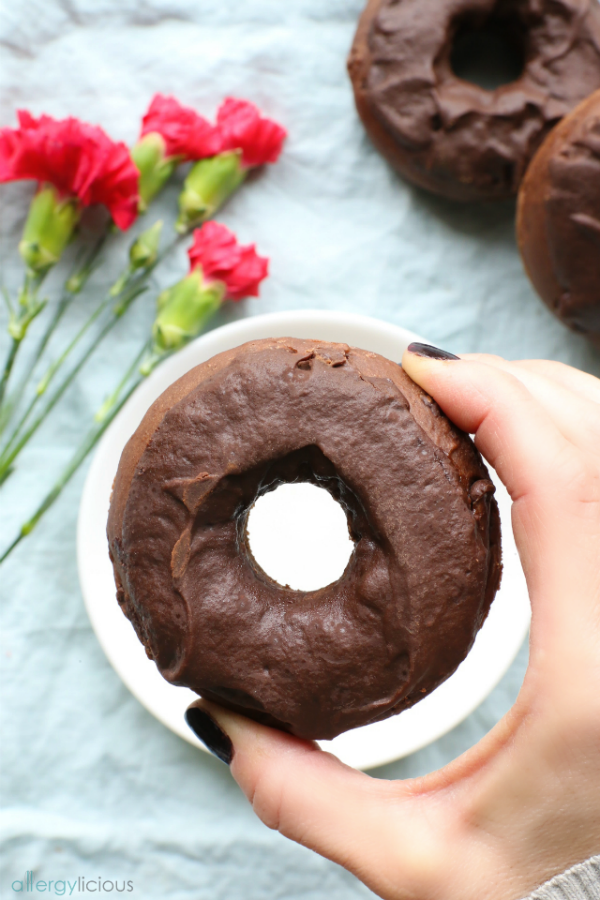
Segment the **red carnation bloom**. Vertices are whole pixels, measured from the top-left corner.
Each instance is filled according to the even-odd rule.
[[[259,296],[259,284],[268,275],[269,259],[258,256],[255,250],[255,245],[241,246],[237,243],[236,236],[224,226],[211,220],[193,232],[194,243],[188,252],[191,271],[200,267],[206,280],[217,280],[223,282],[226,288],[226,299],[239,300],[248,296]]]
[[[76,197],[83,206],[102,204],[107,207],[116,225],[125,231],[137,217],[138,191],[138,173],[125,143],[112,141],[101,128],[87,124],[71,117],[59,121],[43,114],[38,120],[25,111],[18,111],[19,129],[0,128],[0,182],[25,179],[35,179],[41,184],[48,183],[54,186],[62,197]]]
[[[242,153],[242,164],[247,167],[252,167],[275,162],[281,153],[283,142],[288,132],[272,120],[262,117],[256,106],[247,101],[227,98],[220,107],[217,116],[217,127],[221,134],[221,151],[241,149]]]
[[[175,98],[156,94],[142,120],[141,138],[150,133],[159,133],[165,142],[165,154],[166,158],[179,157],[181,161],[194,161],[215,155],[221,148],[221,140],[218,130],[210,123],[191,108],[181,105]]]

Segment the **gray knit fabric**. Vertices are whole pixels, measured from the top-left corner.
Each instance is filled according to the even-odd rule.
[[[557,876],[543,885],[523,900],[600,900],[600,855],[597,855]]]

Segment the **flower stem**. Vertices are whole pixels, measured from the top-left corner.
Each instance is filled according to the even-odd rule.
[[[20,341],[13,337],[11,339],[11,343],[0,383],[0,406],[2,403],[5,395],[6,389],[20,344]]]
[[[111,230],[108,226],[100,236],[80,265],[81,253],[72,266],[71,272],[66,281],[60,298],[33,355],[27,370],[22,377],[17,387],[9,398],[4,409],[4,414],[0,418],[0,435],[7,428],[13,412],[17,407],[46,348],[55,330],[77,293],[81,291],[98,265],[98,257]],[[26,414],[13,432],[12,438],[21,427],[30,414],[32,409],[28,409]]]
[[[145,289],[145,285],[156,266],[182,241],[182,236],[177,236],[156,259],[153,263],[136,274],[127,268],[128,275],[124,281],[121,275],[117,281],[121,288],[116,300],[112,315],[73,370],[69,373],[30,427],[23,433],[23,429],[56,374],[60,370],[80,341],[114,298],[112,287],[57,360],[49,366],[39,383],[36,392],[24,413],[8,439],[0,455],[0,485],[10,476],[15,459],[33,436],[97,347],[125,313],[134,301]]]
[[[67,309],[74,298],[84,287],[99,264],[98,258],[111,231],[111,227],[107,226],[90,250],[82,265],[78,269],[76,260],[72,271],[65,284],[62,295],[56,307],[54,314],[45,331],[36,350],[31,367],[30,373],[41,357],[49,341]]]
[[[101,421],[94,424],[53,486],[33,515],[23,524],[17,536],[0,557],[0,564],[5,561],[18,544],[32,532],[46,511],[50,508],[86,458],[143,378],[140,374],[130,386],[124,394]]]
[[[141,373],[137,375],[121,397],[123,390],[133,375],[143,356],[148,350],[149,345],[146,343],[109,399],[102,406],[96,415],[94,424],[82,441],[71,459],[51,489],[35,512],[21,527],[17,536],[0,557],[0,565],[6,559],[20,542],[32,532],[44,514],[52,505],[73,476],[124,405],[145,377]]]
[[[81,339],[104,310],[109,302],[109,298],[105,298],[98,306],[58,359],[51,364],[38,384],[36,390],[27,407],[6,443],[0,456],[0,484],[4,479],[1,461],[7,454],[18,438],[38,403],[46,392],[53,378]],[[56,401],[51,401],[40,418],[36,420],[36,426],[32,432],[27,434],[29,439],[42,422]],[[58,400],[82,366],[77,366],[72,374],[68,378],[64,384],[64,388],[58,390],[56,399]],[[107,332],[101,332],[102,336],[92,346],[89,353],[84,355],[83,362],[87,360],[97,345]]]
[[[111,395],[106,399],[94,416],[95,422],[102,422],[111,412],[114,406],[119,402],[119,398],[121,393],[138,368],[142,360],[149,351],[151,347],[151,341],[148,341],[142,348]],[[144,377],[146,373],[141,373]]]
[[[143,346],[114,391],[96,413],[94,423],[60,476],[35,512],[21,527],[16,537],[0,557],[0,564],[5,561],[22,540],[32,532],[46,511],[50,508],[119,412],[138,386],[163,359],[171,355],[170,349],[157,354],[151,339]],[[157,259],[143,271],[143,279],[138,278],[125,295],[120,297],[111,317],[78,363],[63,381],[44,409],[8,455],[0,460],[0,485],[10,475],[14,460],[57,402],[98,345],[144,289],[143,283],[158,264],[186,235],[180,233]]]
[[[101,342],[114,327],[133,300],[140,294],[139,290],[134,294],[132,293],[129,303],[119,315],[115,314],[107,321],[99,333],[75,366],[67,375],[51,397],[44,408],[38,415],[24,433],[20,435],[13,433],[0,458],[0,485],[4,483],[11,473],[15,460],[42,424]]]
[[[35,275],[30,272],[26,271],[22,288],[19,295],[19,301],[17,309],[9,307],[9,322],[8,331],[12,340],[0,380],[0,422],[4,418],[2,414],[6,409],[5,397],[8,384],[19,349],[30,324],[44,308],[46,301],[38,301],[37,295],[46,273],[39,275]]]

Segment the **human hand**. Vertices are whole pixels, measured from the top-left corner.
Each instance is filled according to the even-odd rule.
[[[476,746],[439,771],[413,780],[386,782],[351,769],[313,743],[270,729],[200,699],[188,711],[188,722],[213,751],[231,765],[232,774],[265,824],[347,868],[384,899],[406,900],[516,900],[556,874],[600,851],[600,380],[559,363],[539,361],[508,362],[495,356],[473,355],[456,360],[431,358],[419,344],[403,356],[403,369],[432,396],[455,424],[475,436],[476,445],[497,472],[511,495],[513,529],[527,581],[532,608],[529,666],[518,699],[508,714]]]

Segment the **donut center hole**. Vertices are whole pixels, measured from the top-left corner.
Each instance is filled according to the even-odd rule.
[[[259,497],[249,513],[246,526],[248,543],[254,559],[267,575],[281,585],[303,591],[315,591],[341,578],[354,549],[354,544],[349,534],[347,517],[342,507],[327,490],[308,483],[284,484]]]
[[[507,18],[490,17],[483,22],[464,20],[459,23],[452,46],[450,61],[452,70],[458,78],[472,83],[488,91],[492,91],[519,79],[523,72],[525,64],[525,51],[522,27],[518,21]]]

